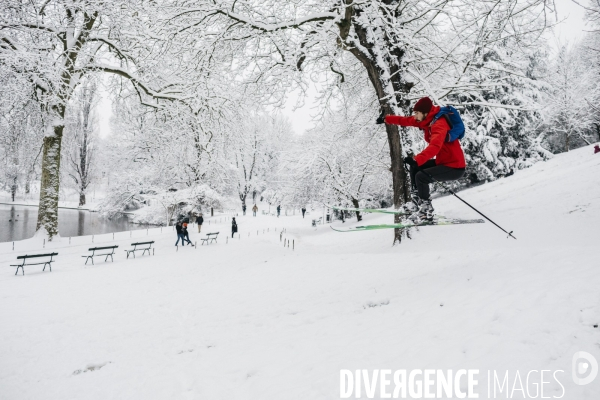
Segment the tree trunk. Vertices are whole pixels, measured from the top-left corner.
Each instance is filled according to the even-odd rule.
[[[45,137],[44,139],[42,161],[42,171],[40,193],[39,208],[37,226],[36,230],[45,229],[51,241],[58,233],[58,204],[60,177],[59,173],[60,169],[60,162],[61,144],[64,126],[54,126],[54,135]]]
[[[354,207],[355,208],[359,208],[359,203],[357,199],[352,199],[352,203]],[[356,212],[357,220],[359,222],[363,221],[362,220],[362,217],[359,211]]]
[[[13,184],[11,186],[11,194],[12,202],[16,201],[15,200],[15,197],[17,189],[17,178],[16,176],[13,180]]]
[[[407,174],[402,161],[402,146],[398,126],[385,124],[390,152],[393,190],[393,200],[395,209],[399,209],[405,202],[408,198],[409,186],[407,179]],[[377,67],[366,57],[356,49],[350,50],[363,64],[366,68],[371,82],[379,99],[382,99],[386,97],[382,84],[381,75]],[[393,114],[393,110],[389,100],[380,100],[381,110],[386,114]],[[393,244],[401,242],[402,234],[402,229],[395,229]],[[401,216],[397,213],[394,217],[394,223],[399,224],[401,221]]]
[[[83,193],[80,193],[79,205],[80,207],[85,205],[86,203],[86,197],[85,193],[81,192]]]
[[[390,71],[392,78],[382,76],[382,72],[376,63],[377,55],[374,51],[374,44],[369,35],[359,22],[362,11],[355,6],[350,6],[350,2],[346,0],[345,18],[339,23],[341,40],[345,40],[352,24],[363,49],[359,49],[351,44],[341,43],[343,48],[351,52],[363,65],[374,88],[379,101],[381,110],[386,114],[394,114],[394,105],[408,110],[409,105],[402,95],[410,93],[413,84],[403,81],[404,77],[398,67],[392,65]],[[386,130],[390,150],[394,208],[399,209],[408,198],[409,186],[407,179],[407,174],[402,161],[402,144],[400,139],[398,125],[386,125]],[[389,98],[384,89],[384,81],[391,83],[396,93],[396,98]],[[398,66],[404,54],[402,50],[395,48],[392,53]],[[401,242],[403,229],[395,229],[393,244]],[[401,223],[401,216],[396,214],[394,218],[395,223]]]

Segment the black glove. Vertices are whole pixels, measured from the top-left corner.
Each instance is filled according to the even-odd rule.
[[[376,124],[384,124],[385,120],[385,113],[383,110],[378,118],[377,117]]]
[[[409,165],[411,168],[415,168],[419,166],[418,165],[414,158],[410,157],[405,157],[403,160],[404,164],[405,164]]]

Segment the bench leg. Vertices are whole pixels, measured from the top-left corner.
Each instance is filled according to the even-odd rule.
[[[24,275],[24,270],[23,265],[19,265],[21,266],[17,266],[17,269],[15,275],[19,274],[18,273],[18,269],[21,268],[22,270],[22,275]]]

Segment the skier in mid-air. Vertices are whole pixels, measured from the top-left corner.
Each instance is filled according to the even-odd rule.
[[[424,97],[417,101],[413,109],[413,116],[406,117],[393,115],[382,115],[377,119],[376,124],[393,124],[406,127],[417,127],[424,131],[424,140],[428,143],[426,148],[414,157],[407,157],[402,161],[410,167],[411,187],[411,197],[412,203],[405,204],[405,211],[415,213],[410,217],[426,221],[432,221],[434,216],[434,210],[431,203],[429,184],[435,181],[446,182],[460,179],[464,175],[466,166],[464,154],[458,139],[449,141],[448,135],[451,128],[448,118],[438,114],[441,108],[434,105],[430,98]]]

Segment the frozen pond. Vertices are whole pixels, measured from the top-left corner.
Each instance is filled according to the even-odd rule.
[[[141,229],[146,229],[147,225],[132,224],[126,216],[110,219],[104,219],[97,213],[81,210],[59,208],[59,232],[62,237],[91,235]],[[38,208],[34,206],[12,205],[0,204],[0,242],[5,242],[26,239],[32,237],[35,231],[38,213]]]

